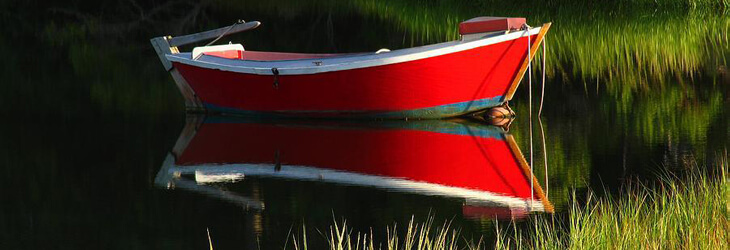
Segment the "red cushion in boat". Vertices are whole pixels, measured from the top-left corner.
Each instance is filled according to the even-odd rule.
[[[459,24],[459,31],[461,35],[479,33],[498,31],[507,30],[512,30],[521,29],[526,22],[526,18],[490,17],[477,17],[464,21]]]
[[[242,59],[242,55],[243,51],[237,50],[225,50],[223,51],[217,51],[205,52],[202,54],[213,56],[221,57],[231,59]]]

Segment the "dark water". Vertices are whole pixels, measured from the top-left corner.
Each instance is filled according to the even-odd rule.
[[[730,79],[727,74],[729,20],[726,12],[700,9],[662,9],[621,6],[570,5],[533,8],[439,1],[328,1],[320,2],[236,3],[225,1],[160,3],[132,5],[134,1],[78,2],[68,3],[2,2],[0,13],[3,35],[0,39],[3,76],[0,109],[4,118],[0,126],[0,169],[4,172],[1,190],[0,249],[159,248],[208,249],[207,227],[216,248],[281,248],[305,226],[312,247],[322,244],[332,222],[345,220],[355,231],[372,232],[383,239],[386,227],[435,216],[437,224],[451,219],[466,238],[493,237],[494,218],[522,217],[520,210],[474,202],[462,197],[318,180],[246,176],[235,182],[225,181],[202,185],[207,192],[184,187],[216,174],[183,174],[173,190],[155,181],[189,122],[184,113],[182,101],[169,75],[162,69],[148,42],[149,37],[165,34],[180,34],[227,25],[239,18],[260,20],[265,24],[257,30],[227,38],[254,50],[313,52],[351,52],[401,48],[453,39],[458,21],[480,15],[526,16],[532,25],[551,20],[554,25],[548,38],[548,77],[542,121],[546,150],[542,149],[541,123],[533,119],[534,176],[557,213],[565,213],[574,191],[580,196],[590,189],[621,195],[622,186],[635,179],[652,183],[664,171],[680,174],[691,168],[713,165],[716,156],[730,145]],[[199,131],[217,124],[258,124],[275,132],[269,141],[259,137],[260,147],[235,144],[229,137],[214,137],[203,148],[222,144],[243,147],[238,157],[263,158],[238,161],[287,166],[297,152],[314,152],[308,160],[352,167],[367,161],[380,162],[371,166],[401,165],[418,173],[419,161],[440,155],[406,155],[424,144],[395,144],[403,133],[435,133],[448,136],[443,143],[482,138],[495,128],[472,121],[385,124],[311,123],[294,121],[225,120],[206,118]],[[508,132],[528,161],[530,156],[527,85],[522,85],[511,104],[518,115]],[[395,134],[342,144],[305,140],[313,131],[337,139],[342,131],[368,135],[385,131]],[[263,211],[232,200],[220,194],[229,194],[264,203]],[[376,146],[383,154],[366,154],[368,148],[338,149],[335,145]],[[244,134],[265,131],[259,127],[230,129]],[[257,152],[267,148],[267,142],[288,150]],[[453,157],[469,168],[468,154]],[[402,158],[387,154],[412,147]],[[282,127],[299,132],[276,132]],[[494,147],[476,143],[491,152]]]

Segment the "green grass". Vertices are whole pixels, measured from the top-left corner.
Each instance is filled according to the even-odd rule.
[[[374,242],[372,233],[357,233],[348,228],[346,221],[339,223],[335,222],[324,235],[330,249],[484,249],[488,248],[505,249],[608,249],[722,249],[730,240],[728,233],[730,226],[728,215],[730,192],[727,178],[728,164],[727,151],[720,159],[716,173],[704,170],[695,164],[687,166],[690,173],[684,177],[679,177],[669,172],[654,185],[638,184],[630,187],[618,197],[609,196],[598,198],[589,194],[586,202],[573,202],[566,214],[536,216],[526,222],[526,227],[514,224],[497,226],[496,239],[493,243],[486,243],[482,240],[465,240],[449,221],[434,227],[434,220],[432,216],[422,223],[415,223],[412,218],[402,236],[397,235],[395,226],[387,229],[387,242]],[[307,249],[306,233],[303,238],[293,237],[294,249]]]
[[[464,243],[473,248],[479,248],[483,245],[481,242],[474,245],[470,242],[460,241],[460,235],[458,230],[452,228],[450,222],[445,222],[439,226],[434,227],[434,221],[433,217],[429,217],[425,222],[418,223],[412,218],[405,230],[406,233],[402,236],[397,235],[397,226],[390,227],[386,230],[387,238],[387,242],[375,242],[372,232],[368,233],[353,232],[353,230],[348,228],[346,220],[339,223],[336,220],[326,233],[325,237],[329,249],[344,250],[361,249],[365,250],[378,249],[429,249],[433,250],[450,249],[462,249],[460,242]],[[292,236],[292,249],[308,249],[306,233],[305,228],[301,237]]]
[[[557,249],[604,249],[608,248],[625,249],[722,249],[730,239],[727,232],[730,226],[728,222],[728,185],[726,176],[727,162],[726,157],[721,168],[721,181],[717,181],[700,172],[691,173],[685,180],[666,174],[657,187],[636,186],[629,189],[626,194],[618,198],[608,197],[597,199],[590,196],[585,204],[574,203],[570,208],[567,225],[548,219],[538,219],[531,221],[531,228],[524,230],[517,230],[511,234],[499,232],[496,248],[505,249],[516,248]]]

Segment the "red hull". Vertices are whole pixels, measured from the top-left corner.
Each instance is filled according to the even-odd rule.
[[[526,58],[528,37],[520,38],[447,54],[399,63],[322,73],[274,76],[226,71],[195,66],[177,62],[173,63],[207,109],[226,113],[256,113],[295,116],[329,116],[358,115],[370,117],[387,117],[400,118],[407,117],[434,118],[459,115],[477,110],[500,105],[506,101],[505,97]],[[534,44],[537,34],[531,37]],[[276,80],[279,87],[273,86]]]

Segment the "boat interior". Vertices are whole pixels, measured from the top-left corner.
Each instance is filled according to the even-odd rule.
[[[279,52],[257,51],[246,51],[241,44],[228,44],[223,45],[196,47],[192,53],[192,57],[196,59],[201,55],[205,55],[219,57],[229,59],[234,59],[254,61],[274,61],[291,60],[314,59],[367,54],[372,54],[372,52],[354,53],[295,53]],[[484,17],[477,17],[460,23],[459,30],[462,37],[461,41],[466,41],[498,35],[507,33],[511,30],[516,30],[521,28],[526,22],[524,18]],[[373,53],[378,54],[391,51],[387,48],[383,48]]]
[[[479,47],[516,39],[529,35],[537,35],[541,29],[540,27],[524,29],[522,25],[525,18],[517,18],[519,22],[510,22],[513,18],[496,18],[496,19],[469,21],[462,23],[465,28],[460,31],[461,39],[416,47],[391,50],[383,48],[376,51],[353,53],[300,53],[255,51],[245,50],[241,44],[228,44],[196,47],[190,52],[171,51],[169,45],[179,45],[201,40],[196,36],[210,36],[209,34],[197,35],[201,33],[174,38],[168,42],[165,37],[152,39],[164,66],[172,68],[171,62],[175,62],[198,67],[250,74],[269,75],[275,74],[288,75],[319,73],[399,63],[416,60],[463,51]],[[218,29],[211,32],[216,34],[226,31]],[[527,32],[513,32],[521,29]],[[276,68],[278,72],[271,71]]]

